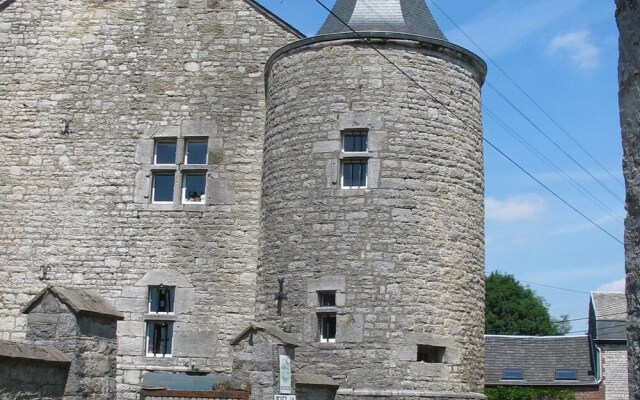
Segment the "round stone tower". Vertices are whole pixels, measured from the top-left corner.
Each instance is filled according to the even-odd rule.
[[[333,12],[316,36],[290,44],[273,54],[266,67],[267,115],[264,154],[260,258],[258,273],[257,319],[275,324],[304,343],[296,352],[296,373],[326,375],[340,384],[337,398],[429,398],[450,399],[483,397],[484,264],[483,173],[480,92],[487,66],[476,55],[446,41],[423,0],[337,0]],[[354,34],[341,20],[359,33]]]

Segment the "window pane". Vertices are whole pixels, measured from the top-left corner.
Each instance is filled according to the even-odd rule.
[[[205,202],[206,178],[206,173],[189,173],[184,175],[183,184],[183,202]]]
[[[149,287],[149,312],[154,313],[172,313],[174,300],[175,288],[173,287]]]
[[[343,160],[342,177],[342,186],[346,188],[365,188],[367,185],[367,167],[368,163],[367,160]]]
[[[187,141],[185,151],[185,164],[207,164],[207,155],[208,149],[207,142],[199,140],[200,141]]]
[[[577,374],[576,370],[570,369],[560,369],[556,370],[556,379],[559,380],[577,380]]]
[[[368,151],[368,135],[365,133],[345,133],[343,137],[343,152],[364,152]]]
[[[336,314],[327,314],[321,316],[320,320],[321,324],[320,323],[321,335],[321,341],[326,342],[331,342],[335,341],[336,333]]]
[[[153,183],[152,202],[173,202],[174,180],[174,173],[162,173],[160,174],[154,174]]]
[[[336,305],[335,299],[336,297],[335,292],[322,292],[320,293],[319,294],[319,302],[321,307],[331,307]]]
[[[521,369],[505,369],[504,371],[503,369],[503,374],[502,379],[509,380],[523,380],[524,378],[523,370]]]
[[[166,321],[159,321],[155,322],[147,322],[147,354],[155,356],[171,356],[172,348],[173,323]]]
[[[160,141],[156,142],[155,147],[155,155],[154,164],[175,164],[176,160],[176,140],[172,141]]]

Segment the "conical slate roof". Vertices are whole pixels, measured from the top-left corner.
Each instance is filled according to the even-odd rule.
[[[351,32],[340,20],[346,23],[357,32],[391,32],[415,35],[444,40],[446,39],[433,17],[424,0],[337,0],[332,11],[338,18],[330,14],[318,33],[320,35]]]

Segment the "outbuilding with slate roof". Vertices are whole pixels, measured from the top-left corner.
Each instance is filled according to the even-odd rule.
[[[591,344],[589,336],[552,336],[548,337],[530,336],[514,336],[486,335],[485,340],[485,383],[486,387],[507,386],[555,387],[576,391],[576,399],[591,399],[600,389],[600,381],[598,372],[599,355],[597,351]]]

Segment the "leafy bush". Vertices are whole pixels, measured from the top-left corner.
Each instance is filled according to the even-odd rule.
[[[575,400],[575,392],[568,390],[564,390],[553,388],[512,387],[497,387],[495,388],[487,388],[485,391],[488,400]]]

